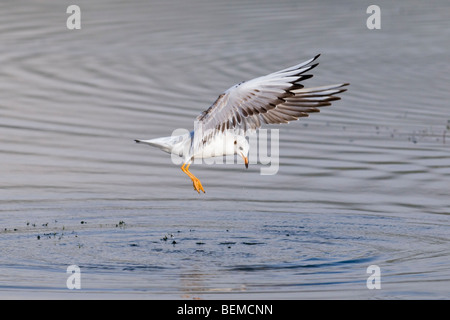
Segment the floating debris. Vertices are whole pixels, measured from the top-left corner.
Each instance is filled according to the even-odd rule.
[[[122,228],[125,227],[126,223],[125,222],[121,220],[117,225],[116,223],[116,229],[118,227]]]
[[[161,240],[166,241],[170,238],[173,238],[174,237],[173,234],[167,234],[162,238],[161,239]]]

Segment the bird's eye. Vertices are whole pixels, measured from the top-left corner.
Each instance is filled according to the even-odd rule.
[[[237,143],[237,141],[234,141],[235,146]]]

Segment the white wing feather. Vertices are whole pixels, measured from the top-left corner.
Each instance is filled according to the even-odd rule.
[[[304,88],[300,82],[313,76],[304,73],[316,67],[318,63],[310,64],[320,56],[318,55],[313,58],[297,65],[260,77],[234,85],[219,96],[217,100],[197,117],[194,126],[194,137],[190,153],[193,154],[197,152],[216,135],[231,131],[237,134],[245,134],[251,130],[255,130],[263,124],[272,124],[287,123],[301,117],[305,117],[312,112],[319,112],[318,107],[331,105],[331,101],[341,99],[334,95],[347,90],[343,88],[347,83],[311,88]]]

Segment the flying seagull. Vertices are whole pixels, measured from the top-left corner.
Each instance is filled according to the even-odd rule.
[[[314,75],[305,73],[316,67],[319,63],[313,63],[320,55],[296,65],[273,73],[236,84],[221,94],[213,104],[196,118],[193,131],[185,135],[165,137],[147,140],[134,140],[139,143],[144,143],[156,147],[168,153],[176,154],[184,159],[181,169],[192,180],[194,189],[199,193],[201,191],[205,192],[200,180],[189,171],[189,167],[194,159],[233,155],[240,155],[244,160],[245,165],[248,169],[249,144],[245,136],[250,132],[260,128],[262,124],[275,124],[288,123],[301,117],[306,117],[311,113],[320,111],[317,107],[330,106],[332,101],[341,99],[335,95],[346,91],[345,87],[349,83],[344,83],[310,88],[306,88],[300,83]]]

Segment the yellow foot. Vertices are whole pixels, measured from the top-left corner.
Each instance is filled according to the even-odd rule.
[[[199,191],[203,191],[204,194],[205,192],[205,191],[199,179],[194,176],[189,170],[189,168],[190,164],[184,164],[181,166],[181,170],[190,177],[193,183],[193,186],[195,190],[199,193],[201,192]]]
[[[193,184],[193,186],[195,190],[199,193],[200,193],[200,190],[204,192],[202,193],[205,193],[205,191],[199,179],[197,178],[193,179],[192,178]]]

